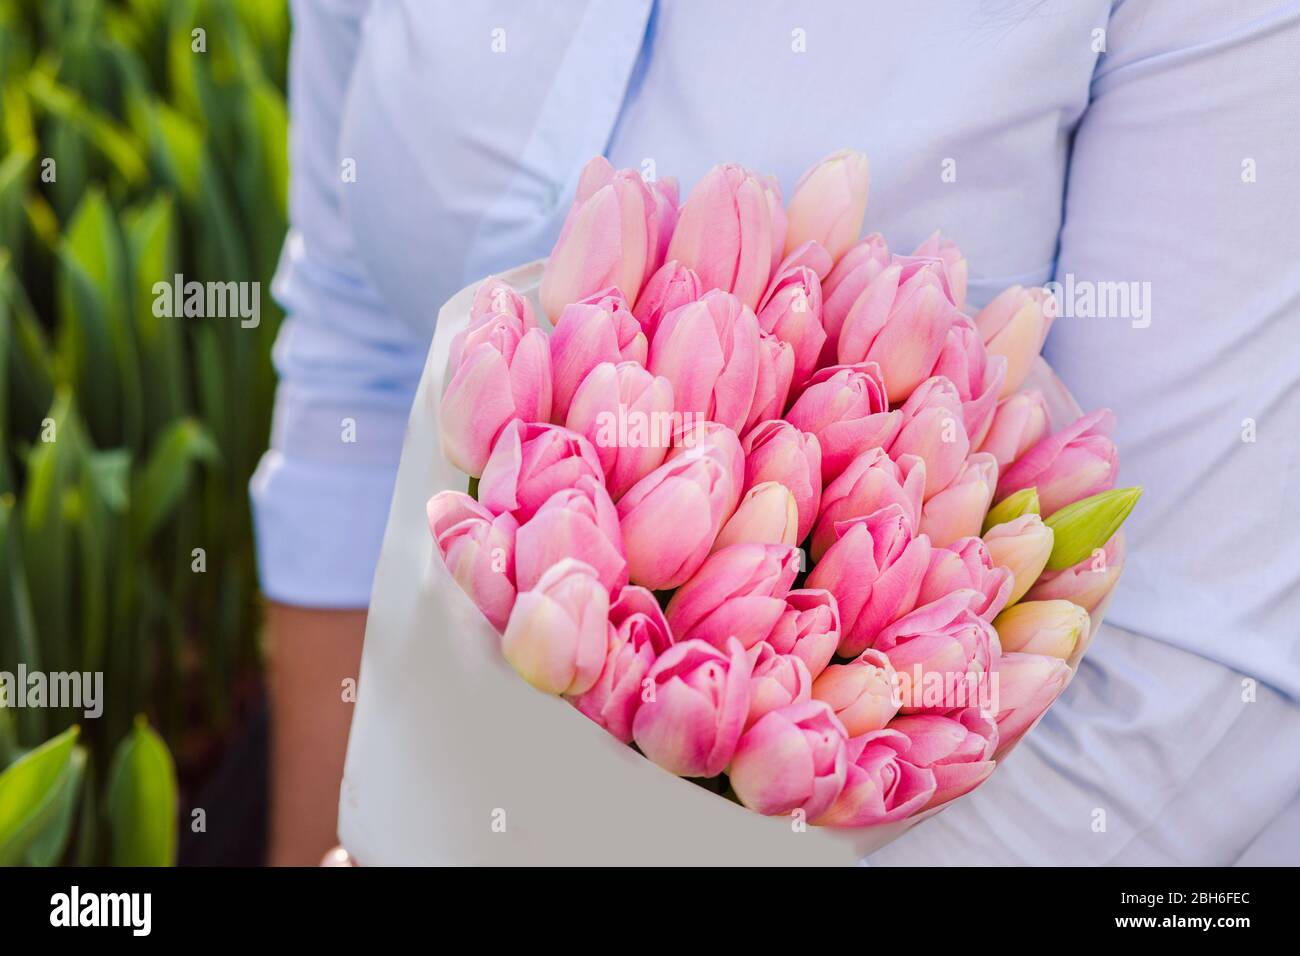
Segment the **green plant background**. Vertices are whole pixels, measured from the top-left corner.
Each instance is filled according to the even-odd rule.
[[[0,670],[103,672],[103,715],[87,721],[76,711],[0,707],[0,864],[98,863],[171,864],[176,856],[178,789],[209,766],[232,727],[258,665],[258,607],[246,485],[266,441],[274,381],[269,355],[280,317],[268,291],[286,225],[287,183],[285,80],[289,24],[285,0],[0,0]],[[179,272],[188,280],[261,282],[261,324],[244,329],[237,318],[158,318],[153,313],[153,285]]]

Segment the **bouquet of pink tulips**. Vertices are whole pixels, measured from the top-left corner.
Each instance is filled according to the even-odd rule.
[[[1033,373],[1055,309],[1046,290],[1012,287],[978,311],[966,307],[967,262],[953,242],[934,235],[908,256],[891,253],[882,235],[860,237],[869,189],[866,157],[842,150],[808,169],[785,206],[775,180],[731,164],[712,168],[679,207],[676,184],[590,161],[533,302],[497,278],[483,281],[452,351],[439,416],[443,455],[469,478],[466,491],[441,491],[427,503],[430,528],[446,568],[501,636],[501,652],[526,682],[556,696],[672,774],[687,777],[763,815],[797,815],[815,826],[862,827],[902,820],[972,791],[1063,690],[1124,561],[1120,527],[1141,490],[1115,488],[1117,457],[1108,410],[1085,415],[1054,433]]]

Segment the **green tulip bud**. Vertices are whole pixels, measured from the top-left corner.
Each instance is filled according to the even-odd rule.
[[[983,526],[982,533],[986,533],[994,526],[1008,522],[1029,513],[1040,514],[1040,504],[1036,487],[1029,487],[1016,492],[992,507],[987,514]]]
[[[1126,519],[1142,494],[1142,488],[1138,486],[1103,492],[1065,506],[1046,518],[1044,523],[1053,529],[1054,535],[1053,549],[1046,566],[1047,570],[1061,570],[1075,565],[1106,544]]]

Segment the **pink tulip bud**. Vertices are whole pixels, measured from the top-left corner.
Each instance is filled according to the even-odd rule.
[[[664,316],[682,306],[699,299],[705,291],[698,277],[694,272],[672,259],[667,262],[650,278],[637,301],[634,312],[648,341],[652,341],[655,333]]]
[[[874,646],[886,653],[898,674],[904,713],[986,706],[991,693],[989,675],[1000,650],[997,632],[970,608],[976,599],[969,591],[956,591],[930,604],[919,607],[881,631]]]
[[[907,735],[887,728],[852,738],[847,747],[848,766],[844,788],[828,811],[811,822],[817,825],[839,827],[862,827],[896,822],[907,818],[927,805],[938,790],[933,770],[916,766],[903,759],[911,744]]]
[[[648,260],[644,275],[647,279],[665,262],[667,250],[676,227],[679,205],[679,186],[675,177],[666,177],[648,182],[653,200],[653,213],[649,224],[650,233],[653,238],[653,256]],[[634,302],[638,295],[633,294],[632,299]]]
[[[742,804],[756,812],[767,815],[783,815],[800,809],[805,818],[819,816],[829,809],[844,786],[847,770],[847,736],[843,727],[824,703],[805,700],[767,713],[740,738],[728,771],[731,785]]]
[[[881,630],[913,609],[929,561],[930,543],[924,535],[914,538],[901,506],[894,503],[869,516],[841,522],[836,530],[840,537],[827,550],[807,578],[808,588],[824,588],[834,594],[840,611],[842,630],[838,651],[841,656],[854,657],[873,644]]]
[[[822,323],[822,297],[820,281],[813,269],[804,266],[785,269],[776,276],[757,314],[757,319],[762,330],[775,335],[792,347],[794,353],[793,386],[800,389],[816,369],[826,335]]]
[[[746,422],[754,399],[759,373],[759,330],[754,313],[734,296],[724,292],[715,291],[666,315],[657,329],[650,351],[649,368],[654,374],[664,376],[672,383],[676,411],[698,415],[740,431]]]
[[[796,656],[804,661],[813,679],[822,673],[834,655],[840,640],[840,621],[838,607],[833,594],[823,589],[802,589],[789,592],[785,600],[787,606],[766,640],[779,654]]]
[[[524,332],[537,327],[537,323],[531,302],[503,280],[495,276],[489,276],[481,282],[473,298],[466,327],[454,336],[450,347],[448,367],[454,369],[460,366],[465,339],[478,328],[503,315],[516,319]]]
[[[938,259],[943,263],[944,276],[954,305],[960,310],[965,308],[968,274],[967,261],[955,242],[949,239],[942,238],[940,232],[936,231],[912,252],[912,257]]]
[[[609,610],[608,645],[605,661],[599,677],[590,689],[571,700],[577,709],[625,744],[631,741],[634,716],[641,703],[644,681],[655,660],[673,644],[671,633],[653,594],[638,586],[627,586],[621,590]]]
[[[510,514],[495,516],[465,493],[444,491],[432,497],[427,504],[428,521],[435,543],[450,574],[499,632],[504,629],[516,598],[515,553],[517,522]]]
[[[809,240],[797,246],[784,257],[773,274],[773,283],[769,287],[763,298],[764,302],[774,289],[777,277],[785,273],[800,269],[809,269],[817,278],[819,282],[829,276],[834,264],[829,254],[819,243]]]
[[[970,610],[986,621],[991,621],[1009,602],[1013,583],[1012,572],[997,563],[985,543],[979,537],[967,537],[956,541],[945,547],[932,548],[929,564],[917,598],[917,607],[923,607],[958,591],[967,591],[971,597]]]
[[[739,480],[716,456],[701,453],[672,458],[639,481],[621,497],[617,505],[632,582],[654,590],[678,587],[692,577],[704,562],[723,524],[734,508]]]
[[[620,296],[607,290],[596,294],[591,302],[576,302],[564,307],[550,339],[550,348],[553,382],[552,418],[558,424],[566,420],[574,392],[594,367],[603,362],[633,361],[644,366],[647,354],[647,345],[639,324]]]
[[[678,776],[711,777],[722,772],[732,758],[748,714],[749,700],[750,661],[739,641],[729,641],[724,652],[700,640],[679,641],[662,654],[649,671],[642,700],[633,721],[634,742],[649,759]]]
[[[672,443],[674,426],[672,386],[665,378],[654,376],[636,362],[599,363],[584,379],[573,396],[565,424],[569,429],[584,436],[592,445],[601,464],[610,496],[616,501],[636,482],[662,464]]]
[[[963,421],[973,447],[982,441],[991,426],[1006,368],[1006,359],[1001,356],[989,356],[972,321],[958,313],[949,329],[932,374],[945,377],[954,383],[962,401]]]
[[[662,218],[671,214],[665,204],[666,192],[657,194],[632,170],[615,171],[603,157],[595,157],[583,170],[575,199],[547,263],[539,294],[545,313],[554,323],[565,306],[584,298],[601,289],[616,287],[631,299],[636,299],[644,280],[657,269]]]
[[[566,557],[577,558],[595,569],[600,580],[613,593],[628,582],[628,573],[617,513],[600,479],[585,475],[578,478],[573,487],[556,491],[518,531],[516,538],[516,571],[519,590],[531,590],[547,569]]]
[[[894,669],[885,655],[878,650],[868,649],[849,664],[828,666],[813,683],[812,696],[828,704],[853,737],[884,728],[897,713],[900,705]]]
[[[694,188],[681,208],[667,255],[695,271],[706,289],[718,289],[732,293],[751,310],[755,308],[768,283],[773,257],[772,221],[767,188],[759,178],[738,165],[719,165],[710,170]]]
[[[946,547],[959,539],[979,535],[997,484],[997,464],[993,456],[985,453],[976,453],[969,456],[956,476],[948,486],[930,497],[923,506],[920,531],[928,535],[934,547]]]
[[[775,275],[784,256],[784,246],[788,225],[787,217],[779,183],[775,176],[769,174],[759,177],[767,203],[771,226],[772,249],[771,266],[771,274]]]
[[[917,456],[925,461],[925,489],[922,497],[927,501],[951,484],[964,467],[970,446],[963,420],[960,399],[955,387],[946,378],[934,377],[921,384],[906,401],[901,410],[901,424],[892,443],[888,445],[889,454],[896,459],[905,453]]]
[[[526,681],[546,693],[573,695],[582,693],[594,685],[603,667],[607,650],[609,594],[591,566],[570,557],[548,568],[534,588],[518,595],[501,641],[504,657]]]
[[[793,493],[799,517],[795,541],[804,541],[817,516],[822,490],[820,445],[815,435],[801,431],[783,420],[769,420],[758,425],[747,433],[742,444],[745,455],[744,475],[747,489],[768,481],[777,481]]]
[[[1039,355],[1055,315],[1055,301],[1047,290],[1042,288],[1025,289],[1018,285],[1005,290],[993,299],[975,318],[977,328],[991,355],[1007,358],[1008,367],[999,397],[1006,397],[1020,388],[1031,370],[1034,359]]]
[[[789,396],[794,369],[794,352],[791,345],[774,335],[760,331],[758,349],[758,372],[754,397],[744,428],[746,432],[758,424],[769,420],[781,418]]]
[[[715,552],[732,545],[749,543],[781,545],[792,547],[797,544],[798,512],[793,494],[779,482],[764,482],[747,490],[735,512],[723,527],[711,549]]]
[[[737,544],[711,555],[693,576],[674,594],[664,613],[677,640],[699,639],[723,649],[730,638],[737,638],[746,650],[766,638],[786,610],[785,599],[800,568],[800,552],[794,547],[760,544]]]
[[[872,363],[848,366],[833,366],[821,369],[812,376],[806,388],[787,412],[786,420],[796,428],[816,435],[821,449],[823,485],[830,484],[862,452],[874,447],[888,447],[898,433],[903,417],[902,411],[890,411],[879,367]]]
[[[856,241],[860,234],[867,203],[870,175],[867,157],[857,151],[845,149],[832,153],[807,170],[798,181],[787,212],[786,252],[806,241],[814,240],[824,247],[834,260],[838,260]]]
[[[856,457],[852,462],[824,491],[820,511],[811,542],[810,555],[814,562],[819,561],[836,538],[836,526],[841,522],[869,515],[893,504],[899,505],[911,528],[917,528],[921,517],[922,495],[925,483],[925,466],[921,458],[903,454],[896,463],[881,448],[871,448]]]
[[[982,539],[993,563],[1009,570],[1014,579],[1006,603],[1013,604],[1021,599],[1040,576],[1052,551],[1054,539],[1053,530],[1045,525],[1038,514],[1029,513],[991,528]]]
[[[512,512],[521,523],[530,519],[539,507],[557,491],[574,486],[583,474],[602,481],[602,472],[596,452],[585,438],[563,427],[541,423],[527,423],[517,420],[506,427],[493,449],[481,477],[478,492],[479,502],[492,513]]]
[[[759,642],[747,651],[751,664],[750,693],[750,703],[745,729],[749,729],[762,717],[768,713],[791,704],[811,700],[812,678],[804,661],[796,656],[779,654],[768,642]]]
[[[885,238],[880,233],[873,233],[854,245],[841,257],[822,284],[822,320],[827,337],[817,364],[823,366],[834,364],[838,353],[838,345],[842,327],[849,312],[872,281],[891,264],[892,260]]]
[[[1049,516],[1064,506],[1114,487],[1118,471],[1118,451],[1109,436],[1115,424],[1111,410],[1105,409],[1081,417],[1068,427],[1040,441],[1004,472],[998,485],[995,499],[1000,500],[1023,488],[1036,487],[1042,514]]]
[[[1080,644],[1086,640],[1090,629],[1090,617],[1085,609],[1066,600],[1024,601],[1004,610],[993,622],[1005,651],[1039,654],[1068,661]]]
[[[734,511],[744,490],[745,456],[741,443],[734,430],[718,423],[692,417],[674,431],[672,444],[665,461],[672,461],[682,458],[709,457],[715,459],[733,481],[734,488],[726,501],[725,509],[727,517]]]
[[[993,756],[998,740],[998,729],[994,719],[977,708],[967,708],[950,715],[921,714],[898,717],[888,727],[905,735],[911,744],[906,751],[907,762],[917,767],[932,770],[936,781],[936,792],[927,804],[927,808],[939,806],[973,790],[991,774],[995,766]]]
[[[551,365],[546,335],[537,328],[524,331],[521,320],[505,314],[498,314],[486,320],[465,338],[461,360],[446,389],[440,409],[439,430],[443,454],[451,464],[472,476],[480,476],[495,442],[509,422],[521,419],[527,421],[546,420],[550,416],[552,397]]]
[[[1065,688],[1071,676],[1071,670],[1064,661],[1054,657],[1029,653],[1007,652],[996,659],[995,670],[997,681],[997,721],[999,738],[995,759],[1001,758],[1038,720]]]
[[[1002,399],[996,406],[988,432],[979,446],[979,451],[991,453],[997,461],[1000,472],[1004,472],[1027,451],[1047,434],[1048,418],[1046,404],[1041,391],[1035,390],[1028,392],[1016,392]]]
[[[1107,542],[1106,546],[1076,565],[1057,572],[1044,572],[1031,587],[1025,596],[1031,600],[1046,600],[1061,599],[1068,600],[1093,613],[1111,592],[1118,581],[1124,564],[1125,555],[1124,536],[1117,533]]]

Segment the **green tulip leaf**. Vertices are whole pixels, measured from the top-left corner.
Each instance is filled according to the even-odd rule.
[[[178,795],[174,763],[166,745],[143,717],[137,717],[135,726],[118,747],[109,772],[107,788],[107,804],[112,843],[112,864],[116,866],[170,866],[174,864],[177,844]]]
[[[51,841],[43,838],[47,827],[58,827],[65,817],[67,796],[64,788],[70,785],[69,774],[75,774],[80,781],[81,768],[73,766],[79,729],[76,725],[22,756],[0,774],[0,866],[11,866],[23,863],[34,846],[40,855],[48,854]]]

